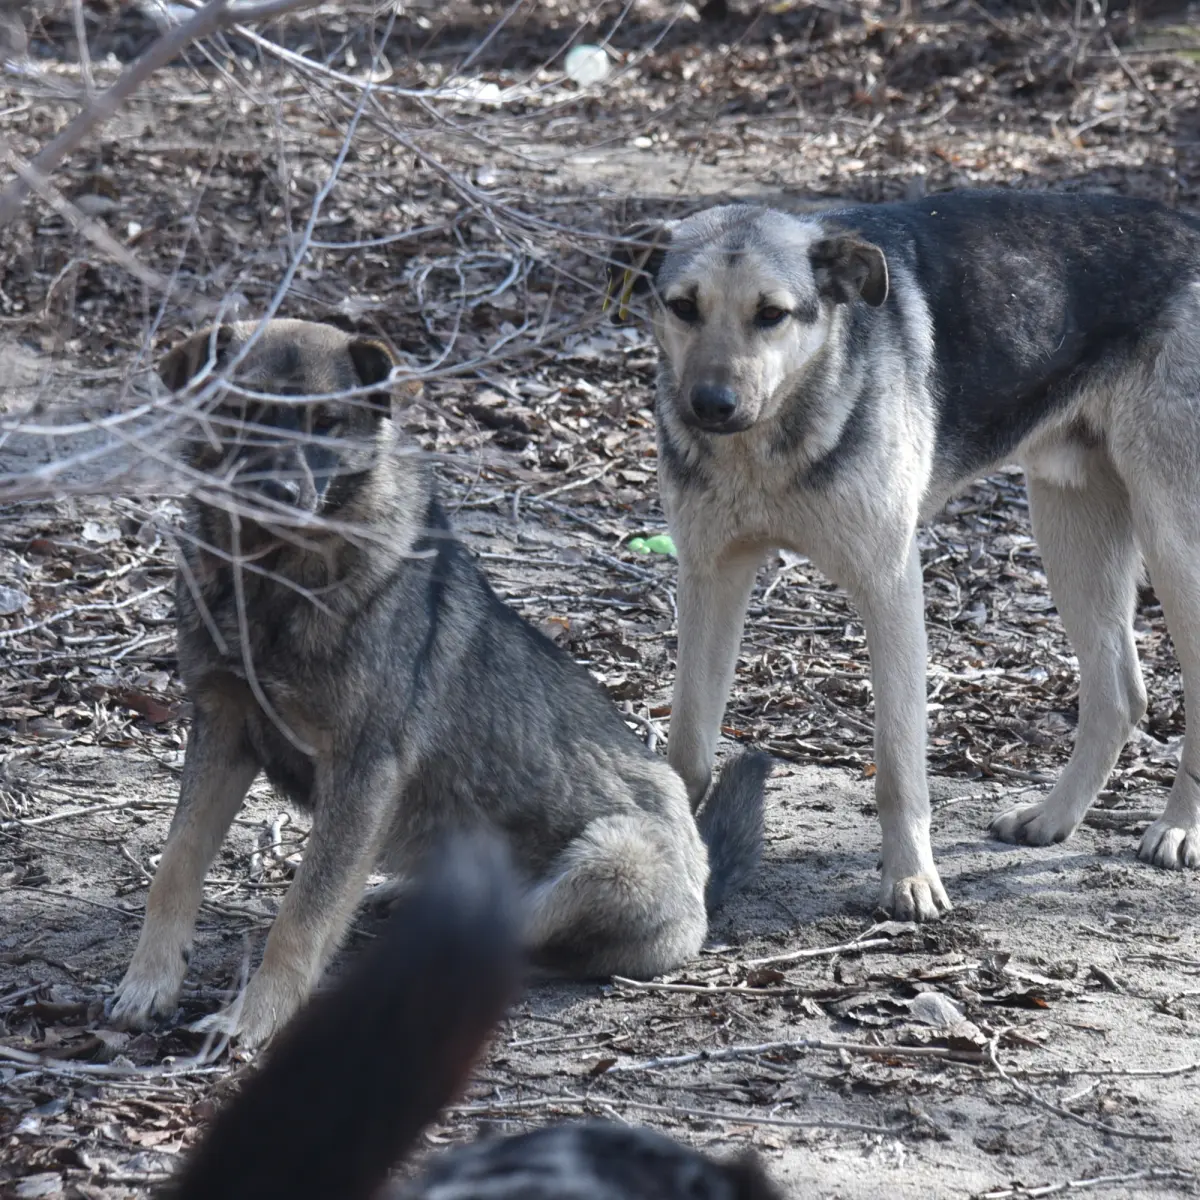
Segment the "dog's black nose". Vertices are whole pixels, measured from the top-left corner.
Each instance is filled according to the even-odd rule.
[[[736,394],[732,388],[722,385],[699,384],[695,387],[692,394],[692,409],[697,419],[703,424],[717,426],[728,422],[736,412],[738,402]]]

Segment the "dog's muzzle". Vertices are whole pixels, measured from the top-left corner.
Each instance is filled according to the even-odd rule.
[[[738,419],[738,398],[736,392],[728,385],[698,384],[693,390],[691,396],[691,409],[695,424],[702,429],[711,432],[737,432],[745,426]]]
[[[237,488],[281,506],[307,512],[317,511],[324,488],[313,479],[301,451],[289,448],[275,453],[260,453],[246,460],[237,478]]]

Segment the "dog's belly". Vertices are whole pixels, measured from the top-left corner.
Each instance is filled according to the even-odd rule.
[[[1009,390],[971,395],[958,390],[952,397],[942,396],[938,402],[932,490],[948,494],[996,468],[1028,458],[1029,447],[1070,440],[1065,431],[1078,424],[1087,397],[1097,391],[1110,389],[1121,372],[1094,366],[1067,370],[1051,375],[1038,372]]]

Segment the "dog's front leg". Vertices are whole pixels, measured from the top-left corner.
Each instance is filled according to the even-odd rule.
[[[317,767],[314,820],[302,862],[278,912],[267,939],[262,962],[252,978],[239,1005],[217,1019],[227,1028],[232,1024],[238,1040],[245,1046],[257,1046],[268,1040],[301,1006],[346,932],[394,811],[401,774],[394,758]]]
[[[762,552],[740,549],[716,558],[679,546],[677,669],[669,731],[668,760],[685,782],[693,810],[701,803],[707,790],[725,704],[731,688],[748,601]]]
[[[120,1027],[142,1028],[174,1011],[189,958],[196,913],[202,900],[204,877],[259,768],[246,747],[240,714],[233,705],[222,708],[219,703],[203,707],[199,705],[185,752],[180,794],[161,861],[148,893],[145,918],[135,953],[114,998],[113,1018]]]
[[[871,664],[875,704],[876,799],[882,828],[882,875],[880,905],[900,920],[932,920],[951,907],[934,864],[930,839],[930,810],[925,758],[927,715],[926,680],[926,641],[921,570],[916,544],[912,540],[906,561],[891,573],[881,572],[852,591],[864,624]]]

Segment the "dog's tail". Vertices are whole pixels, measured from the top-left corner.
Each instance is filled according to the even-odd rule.
[[[765,782],[772,768],[772,758],[760,752],[743,752],[725,766],[697,817],[697,824],[709,856],[709,875],[705,899],[707,912],[711,915],[719,909],[729,894],[743,886],[758,865],[762,852],[764,821],[763,817]]]
[[[459,838],[433,853],[418,885],[402,899],[382,934],[329,992],[316,995],[269,1049],[266,1064],[221,1112],[177,1182],[163,1193],[177,1200],[367,1200],[440,1109],[459,1091],[480,1049],[516,993],[522,973],[517,892],[502,848],[490,840]]]

